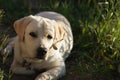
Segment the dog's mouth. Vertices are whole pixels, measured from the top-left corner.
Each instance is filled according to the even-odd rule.
[[[42,56],[38,56],[37,54],[36,59],[41,59],[46,60],[45,57],[46,59],[46,55]]]
[[[35,57],[33,58],[28,57],[24,57],[24,61],[25,60],[30,63],[39,62],[44,60],[46,59],[40,59]]]

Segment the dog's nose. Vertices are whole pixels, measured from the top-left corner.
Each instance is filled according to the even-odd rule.
[[[41,48],[41,47],[37,49],[37,53],[36,57],[40,59],[43,59],[47,52],[45,48]]]

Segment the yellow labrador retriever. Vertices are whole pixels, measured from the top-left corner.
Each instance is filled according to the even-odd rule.
[[[65,64],[64,62],[67,57],[68,57],[73,46],[73,37],[71,29],[70,24],[66,18],[60,14],[53,12],[45,11],[47,12],[42,12],[38,14],[33,16],[34,15],[27,16],[16,21],[15,20],[14,27],[14,28],[17,34],[17,36],[11,40],[11,41],[4,50],[4,52],[10,52],[14,47],[14,59],[12,64],[11,67],[12,72],[18,74],[33,74],[37,71],[42,70],[40,69],[45,69],[45,71],[39,74],[35,79],[36,80],[55,80],[59,78],[64,75],[66,71],[65,68]]]

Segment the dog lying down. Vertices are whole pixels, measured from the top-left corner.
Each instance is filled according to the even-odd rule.
[[[33,16],[34,15],[27,16],[18,20],[14,22],[14,28],[17,34],[17,36],[11,39],[11,40],[7,46],[4,50],[4,53],[11,52],[12,48],[14,49],[14,58],[11,67],[12,72],[16,74],[22,74],[29,75],[33,74],[42,69],[45,69],[45,71],[41,73],[39,73],[35,80],[54,80],[58,79],[62,76],[65,75],[66,70],[65,69],[65,59],[68,57],[73,46],[73,37],[71,29],[70,24],[66,18],[60,14],[53,12],[45,11],[47,12],[42,12],[37,14]]]

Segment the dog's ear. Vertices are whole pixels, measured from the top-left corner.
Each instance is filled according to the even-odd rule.
[[[14,22],[14,28],[18,36],[19,40],[19,41],[23,41],[23,37],[24,37],[25,30],[27,26],[33,19],[32,17],[34,16],[31,15],[26,17],[25,17],[18,20]]]
[[[59,45],[60,45],[60,43],[64,38],[66,35],[65,31],[62,26],[63,26],[65,25],[61,23],[61,25],[56,23],[57,22],[53,21],[54,27],[55,31],[54,29],[55,33],[54,40],[53,48],[56,50],[57,50]]]

